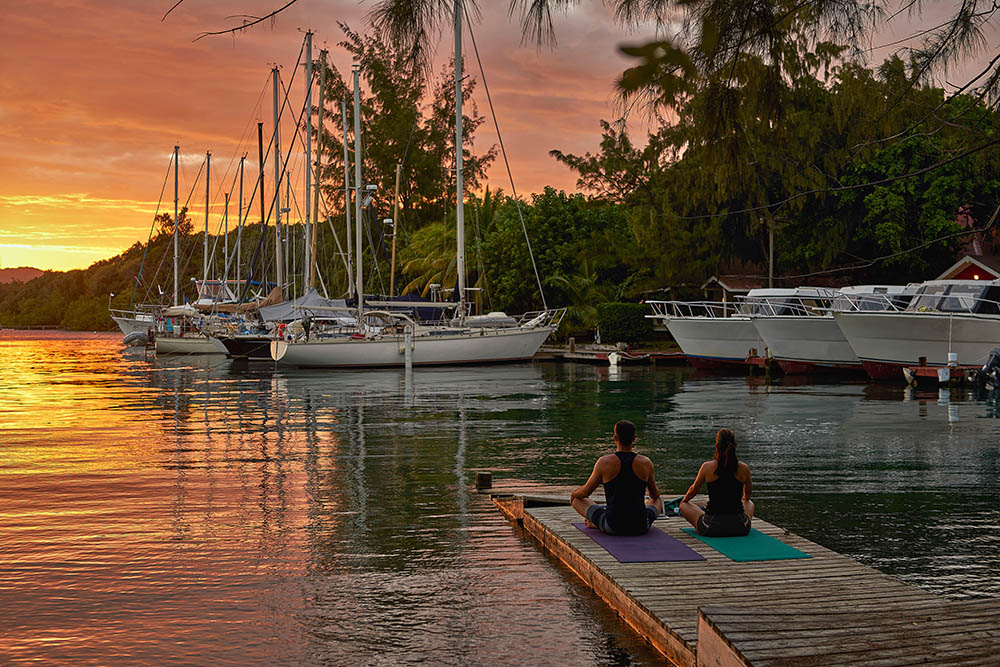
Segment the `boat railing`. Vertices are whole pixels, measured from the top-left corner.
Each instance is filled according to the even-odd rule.
[[[798,296],[764,297],[744,298],[740,308],[743,314],[759,317],[812,317],[825,315],[829,309],[833,296],[812,296],[806,297]]]
[[[967,314],[1000,315],[1000,301],[963,293],[964,294],[928,295],[928,299],[922,299],[923,294],[915,296],[912,303],[906,309],[899,309],[909,312],[929,312],[947,314],[963,313]],[[923,300],[933,300],[937,302],[933,304],[923,304]]]
[[[519,327],[539,328],[546,328],[550,327],[556,330],[560,325],[566,313],[567,308],[555,308],[546,310],[525,312],[519,319],[517,323]]]
[[[831,312],[897,312],[906,310],[909,295],[893,294],[851,294],[841,293],[826,311]]]
[[[645,302],[653,309],[653,314],[645,317],[653,319],[679,317],[697,317],[722,318],[748,314],[741,311],[743,304],[729,302],[707,301],[679,301],[675,300],[667,301],[650,300]]]
[[[149,310],[143,310],[137,309],[133,310],[117,309],[109,309],[111,317],[116,318],[134,319],[145,318],[149,318],[151,321],[154,316],[153,312]]]

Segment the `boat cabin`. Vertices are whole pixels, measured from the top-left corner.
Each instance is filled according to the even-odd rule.
[[[234,303],[237,299],[225,282],[218,280],[196,280],[195,282],[197,289],[198,295],[194,305],[208,306],[217,304]]]
[[[895,285],[871,285],[847,286],[838,289],[839,295],[834,299],[832,309],[838,311],[849,311],[856,310],[874,312],[890,310],[905,310],[917,292],[918,286],[912,284],[907,286]]]
[[[772,316],[805,316],[821,314],[830,308],[833,300],[838,295],[835,290],[818,287],[799,287],[795,288],[762,288],[750,290],[740,307],[739,315]]]
[[[971,313],[979,314],[1000,315],[1000,280],[938,280],[922,283],[917,289],[916,294],[907,310],[917,312]]]

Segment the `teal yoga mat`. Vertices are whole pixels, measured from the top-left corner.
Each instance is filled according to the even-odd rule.
[[[755,529],[751,529],[750,533],[746,536],[738,537],[708,537],[697,534],[695,528],[683,528],[682,530],[705,543],[720,553],[737,562],[811,558],[811,556]]]

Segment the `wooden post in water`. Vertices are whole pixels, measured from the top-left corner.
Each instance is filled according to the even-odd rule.
[[[476,490],[484,490],[492,488],[492,472],[476,472]]]

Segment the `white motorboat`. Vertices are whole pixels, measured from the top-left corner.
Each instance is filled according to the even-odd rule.
[[[653,310],[653,315],[647,317],[660,320],[667,328],[693,366],[704,369],[747,364],[747,357],[764,355],[764,343],[751,318],[758,308],[758,302],[763,298],[777,299],[795,297],[795,290],[783,288],[758,288],[750,291],[741,303],[721,302],[647,301]]]
[[[766,298],[759,302],[752,320],[766,348],[766,356],[774,359],[785,374],[804,374],[840,371],[864,373],[863,367],[834,318],[830,310],[863,310],[872,312],[905,306],[915,289],[901,286],[867,285],[844,287],[837,290],[812,287],[799,287],[794,297]]]
[[[949,354],[955,355],[952,363],[964,366],[983,365],[993,349],[1000,345],[1000,281],[946,280],[925,282],[919,285],[911,303],[904,309],[876,312],[862,310],[834,312],[835,320],[868,374],[874,379],[902,379],[902,369],[915,366],[943,367],[949,365]]]

